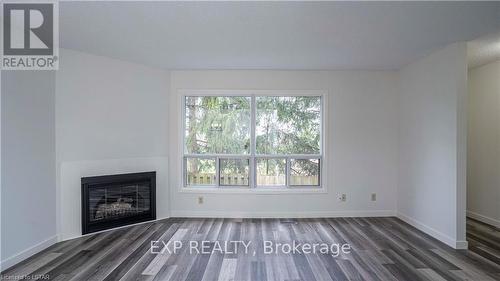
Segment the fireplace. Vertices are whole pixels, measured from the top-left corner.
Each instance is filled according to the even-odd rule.
[[[156,172],[145,172],[143,173],[137,173],[87,177],[81,178],[82,196],[82,234],[85,234],[130,224],[152,220],[156,219],[155,202],[155,192]]]

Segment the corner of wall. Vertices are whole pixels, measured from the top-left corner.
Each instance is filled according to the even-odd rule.
[[[469,243],[465,240],[458,240],[451,237],[433,228],[428,226],[427,224],[417,220],[409,216],[399,212],[397,212],[396,217],[410,225],[423,232],[442,242],[451,247],[455,249],[467,249]]]
[[[458,77],[462,78],[457,80],[457,168],[457,191],[456,222],[457,232],[456,236],[458,241],[466,241],[466,197],[467,159],[467,120],[468,91],[467,48],[467,42],[459,42],[454,44],[456,44],[458,49],[457,54],[459,62],[458,65]]]
[[[467,42],[457,42],[449,45],[398,70],[399,78],[399,92],[398,157],[399,165],[397,193],[397,210],[399,218],[454,248],[460,248],[465,246],[465,195],[467,107]],[[445,221],[453,222],[445,226],[438,220],[432,218],[433,213],[448,216]],[[435,163],[441,175],[438,179],[434,170],[428,167],[426,163]],[[452,152],[440,149],[444,143],[446,147],[455,148]],[[449,202],[442,205],[431,203],[439,201],[442,197],[441,202]],[[444,132],[438,138],[435,132]],[[432,183],[437,183],[436,187],[428,187]]]

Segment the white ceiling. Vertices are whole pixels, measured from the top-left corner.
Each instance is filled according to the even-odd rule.
[[[478,67],[491,62],[500,60],[500,33],[482,37],[468,42],[468,66],[471,68]]]
[[[60,43],[62,47],[168,69],[396,69],[435,50],[452,42],[469,40],[500,30],[500,2],[250,2],[60,2]]]

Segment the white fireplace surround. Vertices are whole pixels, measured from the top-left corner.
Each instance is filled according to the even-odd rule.
[[[59,163],[57,179],[57,220],[58,240],[62,241],[82,236],[81,225],[81,178],[83,177],[142,172],[156,171],[157,175],[156,180],[156,207],[157,219],[169,218],[169,202],[168,179],[167,175],[168,167],[168,159],[165,157],[151,157],[149,158],[136,158],[114,159],[79,161],[71,161]]]

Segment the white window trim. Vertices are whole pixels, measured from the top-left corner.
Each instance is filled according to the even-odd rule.
[[[297,193],[304,194],[327,193],[327,186],[325,173],[327,160],[325,156],[326,154],[325,142],[326,138],[326,119],[327,113],[325,104],[327,104],[327,91],[319,90],[229,90],[183,89],[178,91],[181,98],[181,126],[180,158],[179,160],[182,165],[180,172],[181,183],[180,181],[179,193],[231,193],[266,194],[284,194]],[[255,154],[255,104],[254,104],[256,96],[321,96],[320,154],[311,155],[307,154],[283,155],[261,155]],[[219,154],[187,154],[185,150],[185,103],[186,97],[197,97],[210,96],[226,96],[231,97],[244,96],[251,97],[251,146],[249,155]],[[249,168],[249,186],[221,186],[205,185],[190,186],[186,185],[185,160],[188,157],[205,158],[216,158],[216,165],[218,166],[219,158],[242,158],[247,157],[250,159]],[[295,186],[291,185],[283,186],[256,186],[256,173],[253,173],[256,158],[275,158],[296,159],[319,159],[320,168],[319,171],[319,185],[313,186]],[[287,166],[286,175],[288,184],[288,170],[289,161],[287,161]],[[218,181],[219,175],[216,175]]]

